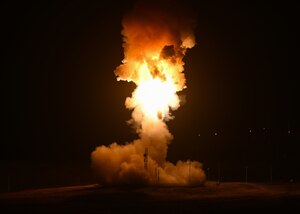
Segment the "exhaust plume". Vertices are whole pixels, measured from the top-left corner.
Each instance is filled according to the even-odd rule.
[[[176,93],[186,88],[186,80],[183,72],[184,68],[183,58],[187,50],[195,45],[195,39],[193,33],[194,21],[185,16],[181,8],[177,8],[169,2],[165,6],[161,2],[156,4],[148,4],[144,2],[137,4],[131,13],[124,17],[122,24],[123,28],[122,32],[123,38],[124,58],[121,65],[114,70],[118,81],[134,82],[136,86],[131,97],[126,97],[125,106],[132,111],[132,118],[129,122],[135,129],[140,138],[131,143],[120,145],[113,143],[107,147],[103,145],[96,148],[91,155],[92,167],[101,184],[112,185],[144,185],[148,184],[173,185],[201,185],[205,180],[205,175],[201,163],[194,161],[178,161],[175,165],[166,161],[168,145],[173,138],[165,122],[173,118],[170,111],[180,107],[180,99]]]

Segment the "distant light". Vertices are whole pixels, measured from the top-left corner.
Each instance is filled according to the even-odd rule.
[[[291,134],[291,132],[292,131],[288,130],[288,134]]]
[[[216,136],[219,134],[216,132],[213,134]]]
[[[253,132],[251,131],[253,130],[249,129],[249,133]]]
[[[266,128],[263,128],[263,130],[266,130]]]
[[[200,137],[200,133],[199,132],[198,137]]]

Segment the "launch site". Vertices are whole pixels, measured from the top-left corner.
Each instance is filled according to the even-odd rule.
[[[248,2],[159,0],[90,1],[76,0],[72,1],[40,1],[8,2],[4,4],[3,22],[4,48],[4,67],[1,77],[1,119],[2,127],[0,157],[0,213],[213,213],[234,212],[243,213],[266,212],[298,213],[300,209],[300,152],[299,87],[292,49],[296,44],[295,23],[295,6],[288,2],[276,3]]]

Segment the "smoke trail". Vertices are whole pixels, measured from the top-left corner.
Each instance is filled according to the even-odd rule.
[[[126,99],[125,106],[133,111],[132,118],[129,122],[135,129],[140,138],[126,145],[119,145],[115,142],[109,146],[99,146],[91,154],[92,167],[98,178],[100,183],[109,185],[124,184],[140,185],[145,184],[182,185],[200,185],[206,180],[201,163],[194,161],[178,161],[176,165],[166,161],[168,145],[173,137],[169,131],[165,122],[173,118],[169,109],[176,110],[180,105],[180,100],[177,93],[185,88],[184,63],[182,59],[188,49],[193,47],[195,43],[193,33],[194,21],[186,16],[182,9],[169,4],[151,4],[142,2],[136,5],[132,12],[123,18],[123,34],[124,59],[121,64],[115,71],[118,80],[134,82],[137,87],[130,97]],[[144,155],[147,149],[148,154]]]

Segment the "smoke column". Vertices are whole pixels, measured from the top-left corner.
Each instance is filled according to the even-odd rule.
[[[131,97],[127,97],[125,103],[126,108],[132,110],[132,118],[129,122],[134,128],[140,138],[123,146],[113,142],[110,146],[99,146],[91,154],[92,167],[100,183],[106,185],[201,185],[205,180],[205,175],[201,163],[194,161],[179,161],[175,164],[166,161],[168,145],[173,138],[165,122],[173,118],[169,110],[175,110],[181,105],[177,92],[186,88],[183,58],[187,50],[195,45],[193,30],[195,23],[185,15],[181,8],[170,4],[139,2],[129,14],[124,17],[122,24],[123,28],[122,32],[123,38],[124,58],[121,65],[116,68],[115,72],[118,81],[131,81],[136,84],[136,88],[133,92]]]

